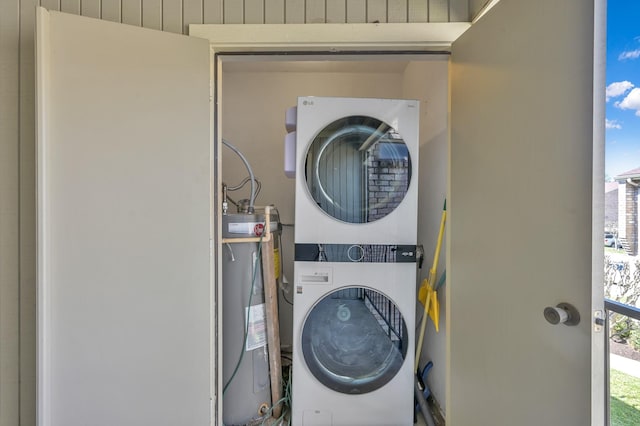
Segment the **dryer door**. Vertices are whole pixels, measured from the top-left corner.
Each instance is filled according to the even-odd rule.
[[[305,321],[302,334],[302,348],[305,361],[313,375],[326,386],[338,392],[349,394],[361,394],[373,391],[385,385],[398,373],[406,356],[409,343],[407,327],[398,307],[387,297],[381,293],[366,287],[347,287],[330,293],[320,300],[310,311]]]
[[[387,216],[401,203],[409,187],[411,176],[411,161],[408,149],[401,135],[390,125],[375,118],[364,116],[350,116],[341,118],[328,125],[318,133],[310,145],[306,155],[305,177],[308,189],[312,197],[323,211],[338,220],[349,223],[363,223],[372,222]]]

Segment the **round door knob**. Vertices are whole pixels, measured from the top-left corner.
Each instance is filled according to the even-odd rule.
[[[551,324],[556,325],[561,323],[570,326],[577,325],[580,321],[580,317],[579,313],[575,307],[567,303],[561,303],[553,307],[546,307],[543,313],[546,320]]]

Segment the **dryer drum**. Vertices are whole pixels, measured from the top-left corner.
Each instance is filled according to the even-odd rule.
[[[302,334],[302,349],[305,362],[316,379],[329,388],[345,394],[362,394],[376,390],[388,383],[399,371],[407,354],[408,336],[406,325],[399,310],[392,301],[382,294],[372,289],[361,287],[349,287],[332,292],[319,301],[311,310],[305,321]]]
[[[349,223],[366,223],[375,221],[384,217],[393,211],[402,201],[408,190],[411,178],[411,162],[407,146],[398,132],[391,126],[375,118],[364,116],[347,116],[332,122],[318,133],[307,150],[305,176],[309,193],[323,211],[338,220]]]

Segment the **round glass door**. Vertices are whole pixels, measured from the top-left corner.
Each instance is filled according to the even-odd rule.
[[[341,221],[351,223],[366,223],[375,221],[388,215],[401,203],[409,187],[411,176],[411,161],[408,149],[401,135],[390,125],[372,117],[362,116],[348,116],[335,121],[319,132],[312,142],[307,152],[305,175],[308,189],[313,199],[324,212]]]
[[[362,287],[350,287],[335,291],[324,297],[312,308],[305,321],[302,334],[302,348],[305,361],[313,375],[326,386],[336,391],[347,394],[361,394],[373,391],[385,385],[398,373],[406,356],[409,342],[406,325],[399,310],[393,302],[381,293],[371,289]]]

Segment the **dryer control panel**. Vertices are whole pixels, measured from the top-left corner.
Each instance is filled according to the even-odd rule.
[[[415,245],[390,245],[368,244],[295,244],[295,261],[326,262],[344,262],[367,263],[414,263],[419,259],[418,252],[418,247]]]

